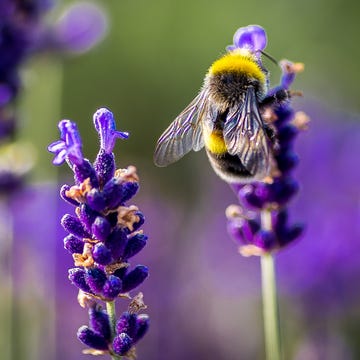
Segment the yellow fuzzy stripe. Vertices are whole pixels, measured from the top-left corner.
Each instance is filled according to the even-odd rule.
[[[212,153],[219,155],[223,154],[228,151],[227,150],[223,137],[221,132],[215,131],[217,132],[212,132],[210,133],[206,136],[204,136],[204,140],[206,148]]]
[[[260,67],[256,62],[254,57],[249,54],[244,55],[238,52],[230,52],[225,55],[213,63],[209,70],[209,75],[215,75],[220,73],[233,72],[245,75],[256,79],[264,84],[266,79],[266,75],[265,74]]]

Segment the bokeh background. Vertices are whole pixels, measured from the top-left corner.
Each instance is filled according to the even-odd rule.
[[[92,115],[98,107],[106,106],[114,112],[119,129],[129,131],[131,135],[129,141],[119,142],[115,149],[118,166],[136,165],[141,178],[141,190],[134,200],[146,216],[145,231],[151,236],[148,245],[135,260],[150,267],[150,277],[142,286],[152,323],[150,332],[138,345],[139,360],[216,359],[264,359],[263,344],[259,258],[241,258],[226,231],[225,207],[237,201],[230,189],[211,170],[204,152],[190,154],[169,168],[155,168],[152,156],[156,140],[168,124],[192,99],[200,88],[206,69],[231,44],[233,34],[239,26],[261,24],[269,34],[267,52],[277,59],[287,58],[305,63],[305,72],[299,75],[293,88],[304,92],[304,97],[294,99],[294,107],[307,113],[311,118],[310,130],[300,135],[296,148],[301,160],[297,173],[302,189],[291,207],[291,219],[305,223],[307,230],[301,240],[276,256],[281,322],[285,360],[360,359],[360,254],[359,183],[360,123],[358,94],[360,49],[356,41],[360,31],[358,20],[360,5],[355,1],[262,1],[250,2],[230,0],[217,1],[193,0],[106,0],[95,2],[107,15],[108,33],[102,42],[82,56],[44,54],[30,59],[22,69],[23,88],[19,105],[20,124],[17,137],[31,143],[37,151],[37,161],[26,186],[7,199],[2,206],[2,234],[12,234],[11,252],[3,244],[1,260],[4,268],[12,267],[12,282],[2,281],[4,310],[0,310],[0,336],[4,359],[86,359],[81,353],[83,346],[75,337],[78,327],[87,323],[87,313],[76,303],[77,290],[67,281],[67,268],[71,266],[71,257],[62,247],[63,233],[58,224],[63,213],[71,210],[58,199],[58,185],[70,180],[70,171],[65,167],[56,170],[51,164],[52,157],[46,150],[47,145],[58,138],[57,122],[65,117],[78,123],[87,157],[93,160],[98,149],[97,135],[92,126]],[[76,1],[59,1],[45,20],[51,23],[64,9]],[[267,61],[273,85],[277,82],[281,71]]]

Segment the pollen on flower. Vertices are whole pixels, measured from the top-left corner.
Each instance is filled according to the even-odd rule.
[[[270,124],[275,122],[278,118],[278,117],[275,112],[271,107],[266,107],[264,111],[262,113],[262,117],[266,123]]]
[[[139,178],[137,174],[137,170],[135,166],[130,165],[128,168],[124,169],[120,169],[116,170],[114,177],[122,180],[128,182],[139,182]]]
[[[147,305],[144,303],[143,298],[143,293],[141,292],[139,292],[132,300],[129,305],[128,309],[130,314],[138,313],[138,312],[147,308]]]
[[[296,112],[293,121],[292,119],[292,124],[298,129],[303,131],[308,130],[308,125],[311,120],[309,116],[304,112],[302,111],[298,111],[299,112]]]
[[[284,72],[288,73],[292,73],[294,74],[299,73],[304,71],[305,67],[304,63],[299,62],[295,63],[292,63],[291,61],[284,59],[280,61],[280,66],[283,70]]]
[[[67,197],[77,201],[80,203],[84,203],[86,200],[86,196],[88,192],[92,189],[90,178],[88,178],[82,182],[79,186],[77,185],[72,186],[70,189],[65,192],[65,194]]]
[[[81,307],[86,308],[90,308],[96,305],[96,300],[95,302],[94,297],[88,294],[87,294],[81,290],[80,289],[78,295],[77,300]]]
[[[105,269],[106,273],[109,274],[113,274],[115,271],[120,269],[129,267],[129,263],[123,262],[117,262],[119,263],[114,263],[106,266]]]
[[[86,355],[91,355],[96,356],[105,355],[109,353],[109,351],[105,350],[88,349],[84,349],[83,351],[82,349],[82,353]]]
[[[242,217],[244,215],[244,211],[242,207],[238,205],[232,204],[227,207],[225,211],[226,217],[229,219],[238,217]]]
[[[125,227],[129,228],[130,232],[134,230],[134,224],[140,221],[140,217],[135,213],[140,210],[137,206],[133,205],[129,206],[131,207],[121,206],[117,209],[118,215],[117,220],[118,218],[118,224],[124,227]]]
[[[83,253],[81,254],[73,254],[74,264],[76,266],[81,266],[86,268],[90,267],[94,265],[94,260],[92,256],[92,252],[91,252],[93,247],[91,244],[87,243],[85,243]]]
[[[239,248],[239,252],[242,256],[246,257],[255,256],[261,256],[265,254],[267,252],[262,249],[261,248],[251,244],[247,245],[241,246]]]

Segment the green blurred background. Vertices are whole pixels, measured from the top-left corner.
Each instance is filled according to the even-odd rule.
[[[201,165],[205,160],[205,155],[192,154],[184,158],[180,163],[165,169],[156,169],[152,163],[152,153],[157,139],[165,128],[196,94],[200,87],[207,68],[220,55],[224,53],[225,46],[232,43],[232,37],[237,28],[250,24],[260,24],[266,29],[268,36],[267,52],[277,59],[285,58],[305,63],[305,72],[299,75],[293,87],[304,92],[304,98],[296,99],[295,106],[301,108],[304,102],[312,99],[329,104],[335,109],[344,109],[349,112],[360,110],[357,92],[360,76],[358,64],[360,49],[356,41],[360,29],[358,19],[360,4],[355,1],[245,1],[225,0],[221,1],[167,0],[146,1],[134,0],[106,0],[98,3],[108,14],[110,26],[108,35],[100,45],[85,55],[59,61],[57,68],[62,70],[61,75],[55,71],[52,58],[48,77],[45,73],[47,60],[43,60],[31,69],[40,76],[29,76],[29,91],[24,93],[30,100],[25,107],[26,120],[24,135],[35,141],[41,160],[37,170],[43,180],[51,172],[50,157],[45,150],[48,143],[57,137],[55,126],[60,118],[67,118],[78,122],[88,156],[93,159],[97,150],[96,134],[91,123],[92,114],[99,106],[106,106],[114,112],[119,128],[131,132],[130,141],[123,142],[116,147],[119,156],[135,161],[141,171],[151,177],[153,186],[165,186],[171,193],[179,195],[182,191],[180,184],[186,184],[188,193],[193,193],[198,187],[196,176],[188,177],[188,171],[195,175],[201,171],[210,172],[207,165],[203,171]],[[272,83],[276,84],[280,72],[273,63],[266,62],[272,76]],[[67,1],[58,7],[58,11],[71,1]]]

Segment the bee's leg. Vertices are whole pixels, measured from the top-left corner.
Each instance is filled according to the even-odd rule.
[[[278,89],[272,89],[275,91],[271,91],[270,94],[265,97],[260,103],[260,108],[263,108],[275,105],[279,105],[284,102],[290,99],[291,95],[290,91],[279,87]]]
[[[273,125],[269,124],[264,122],[264,130],[274,150],[276,150],[278,146],[278,142],[276,130]]]

